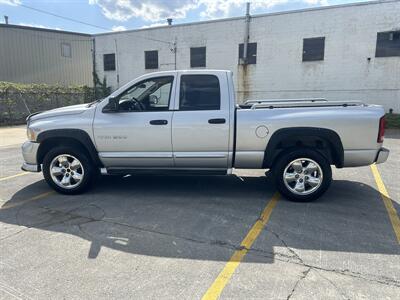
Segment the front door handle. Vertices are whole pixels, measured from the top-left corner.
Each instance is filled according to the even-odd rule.
[[[168,123],[168,121],[166,120],[151,120],[149,123],[152,125],[167,125]]]
[[[209,119],[208,122],[210,124],[224,124],[226,123],[226,119],[222,118],[217,118],[213,119]]]

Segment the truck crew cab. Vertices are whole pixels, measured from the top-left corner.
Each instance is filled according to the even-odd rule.
[[[131,174],[141,172],[167,173],[182,172],[216,174],[230,174],[233,168],[260,169],[271,169],[275,176],[277,189],[290,200],[305,201],[316,199],[326,191],[332,179],[331,165],[341,168],[367,165],[386,161],[389,151],[382,147],[384,130],[383,107],[353,101],[335,102],[317,99],[250,100],[241,105],[236,105],[232,72],[219,70],[151,72],[133,80],[106,98],[92,103],[65,107],[31,115],[27,120],[28,141],[23,144],[22,151],[25,160],[22,170],[38,172],[42,171],[48,184],[57,191],[66,194],[80,193],[87,189],[99,171],[104,174]]]

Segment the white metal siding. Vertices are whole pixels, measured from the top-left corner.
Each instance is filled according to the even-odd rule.
[[[93,85],[92,72],[92,38],[89,36],[31,29],[0,26],[0,81],[6,81],[24,83],[41,83],[67,85]],[[63,57],[61,54],[61,43],[67,43],[71,45],[71,57]]]

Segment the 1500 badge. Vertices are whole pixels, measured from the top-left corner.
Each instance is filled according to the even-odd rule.
[[[100,135],[102,136],[97,136],[98,139],[107,140],[122,140],[127,139],[127,136],[112,136]]]

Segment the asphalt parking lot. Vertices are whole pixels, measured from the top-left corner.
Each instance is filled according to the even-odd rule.
[[[66,196],[54,193],[45,183],[41,174],[26,174],[19,171],[22,160],[18,144],[23,138],[24,130],[16,128],[12,133],[1,128],[0,164],[0,299],[79,299],[111,298],[130,299],[213,299],[219,296],[226,299],[400,299],[400,226],[398,222],[400,211],[400,132],[390,131],[384,143],[391,151],[389,161],[376,167],[383,184],[377,184],[371,167],[334,170],[334,181],[329,191],[318,201],[306,204],[289,202],[276,194],[271,179],[261,171],[245,170],[228,177],[179,176],[169,177],[158,176],[102,177],[94,188],[84,195]],[[389,198],[381,198],[382,185],[386,188]]]

